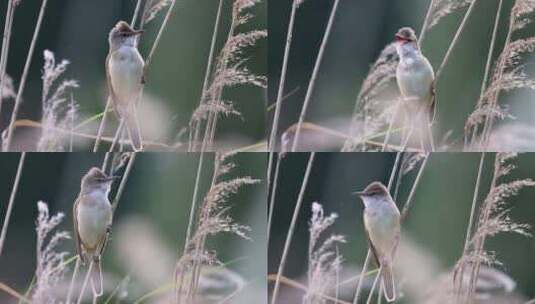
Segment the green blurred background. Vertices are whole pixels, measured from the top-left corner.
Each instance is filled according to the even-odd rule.
[[[402,286],[406,298],[402,303],[422,303],[415,301],[413,288],[416,284],[420,292],[426,292],[443,272],[451,268],[462,254],[480,155],[475,153],[434,153],[430,157],[414,197],[411,208],[402,227],[401,243],[396,262],[398,270],[398,286]],[[346,236],[347,243],[339,246],[344,261],[340,275],[340,281],[358,275],[368,249],[362,221],[363,203],[352,192],[361,190],[372,181],[380,181],[387,184],[395,158],[395,153],[316,153],[311,173],[289,252],[285,275],[306,285],[307,255],[309,237],[308,224],[310,219],[312,202],[317,201],[323,205],[326,216],[333,212],[339,215],[334,225],[326,231],[326,235],[341,234]],[[308,159],[309,153],[292,153],[286,155],[282,160],[269,242],[268,273],[276,273]],[[495,251],[497,259],[504,264],[498,268],[513,278],[517,284],[517,291],[529,299],[535,297],[535,263],[535,240],[514,234],[506,233],[487,239],[486,250]],[[518,196],[508,200],[512,218],[515,222],[535,225],[534,188],[525,188]],[[535,154],[521,154],[516,161],[518,168],[505,180],[532,178],[535,167]],[[493,170],[494,155],[487,153],[482,174],[480,197],[486,196]],[[400,209],[406,200],[416,173],[416,169],[403,178],[397,203]],[[299,290],[283,286],[279,298],[280,303],[298,303],[304,294]],[[344,285],[339,292],[348,300],[353,294],[354,286]]]
[[[21,108],[18,118],[39,120],[41,108],[41,72],[43,64],[43,50],[48,49],[55,53],[57,62],[67,58],[71,63],[63,78],[78,80],[80,87],[74,91],[74,97],[79,104],[82,117],[86,118],[103,111],[107,93],[104,63],[108,50],[108,33],[118,20],[124,20],[130,22],[137,0],[119,0],[115,1],[99,0],[92,1],[80,0],[50,0],[48,4],[39,38],[36,46]],[[147,117],[142,122],[149,139],[160,141],[173,141],[181,129],[187,127],[191,116],[199,101],[217,9],[219,1],[178,0],[168,25],[161,39],[149,69],[145,91],[144,107]],[[266,90],[249,86],[241,86],[227,90],[223,99],[235,101],[235,108],[242,113],[243,119],[233,116],[219,120],[217,137],[221,144],[235,146],[258,142],[264,135]],[[19,83],[41,1],[21,1],[16,10],[7,73],[14,78],[16,87]],[[258,40],[257,45],[246,50],[243,56],[250,59],[246,64],[253,73],[265,75],[267,71],[267,40]],[[143,57],[147,56],[165,14],[165,9],[148,25],[141,41],[140,50]],[[241,31],[267,28],[267,4],[264,0],[250,11],[254,16],[249,25],[241,26]],[[231,17],[231,1],[225,1],[217,44],[218,53],[226,38]],[[0,125],[3,129],[7,124],[13,103],[9,100],[3,108]],[[0,6],[0,24],[4,24],[7,1],[1,1]],[[86,148],[87,142],[82,142],[80,149]]]
[[[174,266],[183,249],[197,167],[198,153],[144,153],[137,156],[124,192],[115,214],[111,240],[102,259],[107,292],[113,289],[126,275],[130,275],[130,282],[127,286],[128,295],[123,301],[129,303],[152,290],[173,282]],[[35,222],[37,214],[37,201],[42,200],[49,204],[50,214],[64,212],[66,216],[59,229],[72,233],[72,207],[79,191],[81,177],[93,166],[101,166],[103,154],[77,153],[72,154],[62,153],[49,154],[43,153],[27,154],[0,264],[0,281],[23,293],[26,289],[35,270]],[[245,283],[245,289],[236,295],[235,303],[248,303],[250,296],[267,297],[265,275],[267,255],[266,237],[265,186],[264,182],[266,158],[263,153],[236,154],[232,159],[238,167],[226,177],[249,176],[262,180],[260,184],[243,187],[236,195],[232,196],[228,204],[231,208],[229,212],[237,222],[251,226],[250,241],[223,233],[209,238],[208,249],[216,251],[222,263],[230,262],[228,268],[241,276]],[[5,202],[0,209],[0,218],[4,219],[8,200],[20,155],[13,153],[5,153],[0,156],[0,198]],[[213,164],[213,153],[206,153],[199,198],[203,197],[211,181],[211,172]],[[73,239],[64,242],[60,249],[73,253],[75,249]],[[0,303],[13,303],[12,298],[0,291]],[[151,298],[147,303],[161,303],[162,297]],[[114,185],[110,198],[114,195],[118,185]],[[70,272],[66,278],[70,280]]]
[[[402,26],[412,26],[419,34],[430,0],[354,0],[350,1],[340,1],[330,37],[326,47],[320,71],[305,120],[347,133],[356,98],[362,83],[381,50],[393,40],[393,35]],[[462,34],[438,83],[438,104],[437,125],[435,129],[436,142],[440,142],[449,130],[453,132],[447,143],[456,144],[453,148],[458,150],[462,140],[464,125],[479,96],[498,0],[486,0],[477,2]],[[297,122],[318,51],[334,1],[322,1],[306,0],[297,11],[289,60],[285,94],[299,89],[283,101],[279,131],[282,132],[292,124]],[[269,102],[274,103],[276,98],[292,0],[271,1],[268,9],[269,17]],[[440,64],[466,10],[462,9],[445,17],[427,33],[422,50],[436,70]],[[527,90],[517,90],[502,95],[501,103],[509,105],[509,109],[516,118],[514,125],[526,125],[530,140],[533,140],[533,93]],[[503,46],[508,25],[510,11],[514,1],[504,1],[494,55],[495,60]],[[535,27],[529,26],[512,38],[534,36]],[[527,74],[532,75],[534,71],[531,56],[527,56]],[[334,146],[323,147],[322,151],[339,150],[340,141]],[[533,144],[521,150],[533,151]],[[393,83],[389,86],[397,92],[397,85]],[[510,124],[514,122],[509,119],[503,123]],[[522,138],[528,137],[523,133]]]

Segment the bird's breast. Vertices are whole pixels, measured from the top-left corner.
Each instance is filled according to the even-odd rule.
[[[144,62],[136,48],[130,47],[122,47],[112,53],[108,64],[110,76],[111,85],[115,94],[120,100],[120,102],[129,102],[134,98],[136,98],[141,86]]]
[[[108,227],[111,223],[112,215],[111,206],[106,198],[84,197],[79,203],[77,211],[77,216],[79,235],[82,242],[86,248],[96,248],[106,233]]]
[[[430,65],[423,60],[419,61],[413,58],[408,58],[400,62],[396,72],[396,76],[401,95],[406,98],[416,98],[422,100],[426,100],[430,98],[432,85],[434,80],[434,74]]]

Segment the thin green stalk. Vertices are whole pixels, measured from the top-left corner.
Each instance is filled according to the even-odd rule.
[[[78,297],[77,304],[81,304],[82,302],[83,295],[87,286],[87,284],[91,275],[94,263],[95,262],[91,261],[88,268],[83,284],[79,295]]]
[[[438,80],[442,73],[444,67],[447,63],[453,49],[457,43],[462,32],[465,26],[467,21],[473,10],[477,1],[478,0],[473,0],[470,5],[466,12],[460,25],[456,32],[454,37],[452,40],[444,57],[441,64],[437,70],[435,79],[435,83]]]
[[[365,260],[360,273],[355,294],[353,300],[353,304],[357,304],[362,289],[362,285],[364,277],[364,275],[366,272],[369,266],[371,259],[371,251],[372,250],[368,249]],[[380,275],[379,271],[376,275]]]
[[[435,2],[435,0],[431,0],[424,19],[424,22],[421,29],[420,34],[419,42],[420,46],[422,45],[425,37],[426,32],[427,34],[427,29],[431,15]]]
[[[9,200],[5,218],[0,236],[0,257],[1,257],[6,236],[10,218],[16,195],[18,188],[26,154],[26,152],[22,152],[19,162],[15,178]]]
[[[213,141],[215,137],[216,126],[218,119],[218,113],[215,111],[211,111],[208,116],[208,119],[206,123],[205,132],[201,148],[201,152],[207,151],[207,149],[211,150],[213,147]],[[227,47],[231,41],[236,29],[238,25],[237,20],[237,16],[238,12],[234,12],[234,9],[232,15],[232,19],[230,27],[225,44],[222,50],[221,59],[219,60],[221,63],[220,71],[224,71],[227,67],[228,57],[230,54]],[[216,105],[221,104],[221,100],[223,92],[224,86],[218,86],[216,91],[213,95]]]
[[[130,26],[134,28],[137,20],[137,16],[139,15],[139,11],[141,7],[141,4],[142,0],[137,0],[136,6],[130,23]]]
[[[73,273],[70,284],[69,285],[66,302],[66,304],[70,304],[71,302],[72,294],[74,283],[76,279],[79,270],[80,264],[80,259],[78,256],[76,259],[75,269],[74,267]]]
[[[8,133],[5,146],[5,151],[9,151],[11,146],[15,126],[14,126],[22,100],[22,94],[24,90],[32,58],[36,43],[40,30],[45,10],[48,0],[43,0],[41,6],[37,21],[26,60],[22,76],[20,82],[14,106],[11,117],[10,123],[8,129]]]
[[[292,3],[292,7],[290,17],[287,33],[285,48],[282,65],[278,91],[277,94],[277,98],[275,104],[275,114],[274,112],[272,127],[268,144],[269,151],[275,151],[277,132],[278,134],[278,126],[280,115],[282,99],[283,99],[289,56],[290,52],[296,13],[298,5],[298,1],[294,0]]]
[[[311,152],[309,158],[303,180],[296,204],[294,210],[293,216],[290,225],[287,235],[280,263],[278,269],[277,275],[274,288],[272,293],[272,297],[271,304],[277,303],[277,298],[280,286],[280,279],[283,274],[286,263],[290,245],[292,240],[294,231],[304,197],[305,192],[315,156],[315,152]]]
[[[410,206],[415,194],[416,189],[421,179],[421,177],[431,154],[427,153],[420,167],[408,197],[401,214],[401,220],[403,221],[406,217],[408,213]]]
[[[98,150],[103,134],[107,121],[108,117],[108,113],[109,113],[112,106],[111,104],[112,102],[111,97],[109,97],[106,104],[105,109],[103,113],[101,121],[99,125],[99,128],[97,132],[97,137],[93,148],[93,152],[98,152]]]
[[[193,194],[191,204],[190,213],[188,223],[184,250],[186,250],[187,243],[189,242],[193,229],[193,225],[196,211],[197,207],[198,195],[200,187],[200,181],[202,173],[203,166],[203,162],[205,153],[199,153],[199,160],[197,169],[195,182]]]
[[[485,152],[481,153],[481,154],[474,190],[469,220],[467,228],[463,250],[463,255],[467,254],[469,246],[470,238],[472,234],[472,230],[474,219],[477,202],[479,195],[479,191],[482,173],[483,165],[484,164]],[[460,270],[459,286],[456,292],[456,297],[458,303],[463,292],[463,288],[462,284],[464,276],[464,266]]]
[[[385,152],[388,148],[388,144],[392,130],[394,122],[395,122],[399,108],[401,101],[402,100],[398,100],[396,104],[395,110],[390,120],[386,134],[384,140],[381,150],[381,152]]]
[[[205,102],[206,94],[209,86],[212,69],[213,60],[215,52],[215,47],[217,39],[217,35],[219,31],[220,21],[221,17],[223,0],[219,0],[219,3],[216,15],[216,18],[212,35],[209,53],[208,60],[206,68],[205,73],[201,95],[199,102],[199,106]],[[188,152],[194,150],[199,140],[200,134],[201,120],[194,122],[193,130],[190,130],[190,134],[194,130],[194,135],[192,140],[190,140],[188,147]]]
[[[498,8],[497,9],[493,31],[491,39],[485,67],[484,77],[481,84],[480,95],[479,99],[476,105],[476,109],[482,106],[483,101],[483,97],[487,88],[488,79],[490,71],[492,64],[492,57],[495,45],[502,7],[503,5],[503,0],[499,0]],[[477,124],[473,127],[470,142],[470,147],[473,148],[474,146],[479,127],[479,124]],[[467,141],[469,134],[465,134],[465,151],[468,147],[466,140]]]
[[[137,152],[132,152],[130,155],[130,159],[128,160],[128,164],[123,175],[116,194],[112,203],[112,210],[115,211],[122,195],[123,194],[126,183],[129,177],[134,163],[137,155]]]
[[[330,35],[335,16],[338,8],[339,0],[333,0],[335,1],[332,8],[329,19],[316,60],[311,78],[308,87],[303,105],[301,111],[297,125],[295,136],[293,142],[291,151],[295,152],[298,144],[302,126],[305,118],[306,112],[308,108],[317,77],[319,73],[319,68],[321,64],[326,47],[327,42]]]
[[[378,282],[381,277],[381,272],[379,269],[379,271],[376,275],[376,277],[373,283],[372,288],[371,288],[367,299],[366,304],[370,304]],[[379,295],[378,293],[378,297],[381,297],[380,293]]]
[[[269,209],[268,221],[267,232],[267,240],[269,241],[270,237],[270,233],[273,214],[274,210],[277,187],[279,172],[280,165],[282,156],[281,158],[280,154],[277,155],[277,160],[275,170],[273,182],[269,181],[267,182],[271,183],[271,193]]]
[[[145,68],[147,68],[151,62],[153,56],[158,45],[162,35],[167,25],[174,7],[176,2],[176,0],[172,0],[171,4],[169,6],[161,26],[158,32],[155,40],[152,46],[148,56],[146,60]]]
[[[470,283],[466,299],[468,303],[472,297],[472,295],[475,291],[475,288],[479,274],[481,260],[477,259],[475,263],[472,267],[470,279]],[[490,190],[491,192],[496,186],[498,181],[499,171],[501,167],[499,161],[499,155],[495,153],[494,170]],[[476,239],[474,247],[475,247],[475,256],[479,256],[482,253],[487,235],[485,232],[480,237]],[[480,213],[480,222],[484,223],[488,221],[490,214],[491,208],[485,205],[482,216]]]
[[[485,121],[483,132],[480,142],[480,150],[482,150],[484,145],[488,145],[488,141],[494,120],[494,115],[487,115]],[[507,50],[512,38],[513,26],[515,19],[512,13],[511,15],[508,30],[503,49],[502,53],[503,53]],[[493,78],[497,81],[502,78],[502,76],[505,64],[506,58],[505,54],[502,54],[499,61],[496,70],[495,70],[497,74]],[[488,102],[491,107],[496,105],[498,100],[499,95],[501,90],[497,89],[491,97]]]

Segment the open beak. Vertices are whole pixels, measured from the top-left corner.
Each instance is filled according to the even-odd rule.
[[[395,40],[401,42],[406,42],[409,40],[399,34],[397,32],[395,35]]]

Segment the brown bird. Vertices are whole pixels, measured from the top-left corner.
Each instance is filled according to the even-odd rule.
[[[381,182],[373,182],[360,192],[356,192],[361,198],[365,206],[364,215],[364,225],[368,240],[370,249],[380,270],[381,277],[384,288],[384,295],[388,302],[393,302],[396,298],[396,291],[394,278],[392,270],[394,256],[399,243],[400,233],[400,213],[387,188]]]
[[[109,33],[109,52],[106,61],[106,69],[109,94],[119,118],[124,120],[134,151],[142,150],[142,143],[141,134],[137,121],[135,108],[137,99],[139,98],[144,81],[144,69],[145,63],[137,48],[137,37],[144,31],[140,30],[133,30],[125,21],[119,21]]]
[[[92,281],[93,287],[100,286],[100,295],[102,292],[101,261],[101,257],[106,245],[111,231],[112,217],[112,208],[108,196],[112,182],[116,177],[107,175],[98,168],[92,167],[88,172],[81,180],[81,190],[74,204],[73,210],[74,233],[77,252],[79,257],[84,264],[89,260],[93,261],[98,279],[97,285],[95,282],[94,275]]]

